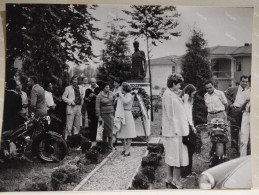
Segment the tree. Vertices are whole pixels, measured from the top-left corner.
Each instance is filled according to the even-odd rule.
[[[65,78],[68,70],[67,61],[71,61],[76,64],[80,64],[85,61],[94,57],[91,40],[94,39],[98,39],[96,33],[99,29],[94,27],[93,22],[98,20],[92,16],[91,10],[95,10],[97,6],[93,5],[45,4],[38,5],[34,4],[7,4],[7,73],[7,80],[11,78],[11,74],[9,70],[12,69],[13,63],[16,58],[20,57],[23,62],[22,70],[27,75],[33,74],[38,76],[40,81],[44,82],[44,81],[57,78]]]
[[[129,34],[125,31],[126,26],[120,23],[124,20],[119,18],[115,18],[112,22],[108,23],[107,28],[109,29],[105,32],[104,37],[104,42],[105,48],[102,52],[102,56],[101,58],[103,62],[103,63],[98,69],[97,78],[101,80],[110,82],[111,84],[114,79],[125,81],[130,78],[131,74],[131,63],[129,55],[128,38]]]
[[[204,95],[206,91],[204,84],[205,81],[210,79],[212,75],[210,68],[210,63],[208,59],[208,50],[205,48],[207,44],[206,40],[203,37],[203,32],[193,29],[191,36],[186,44],[187,49],[186,53],[182,59],[182,73],[184,80],[185,84],[192,84],[196,86],[198,90],[196,96],[194,103],[193,110],[194,121],[196,125],[201,124],[207,123],[206,116],[207,111],[206,107],[204,103]]]
[[[157,42],[161,43],[165,40],[169,40],[173,37],[177,37],[180,36],[180,32],[175,31],[175,29],[178,25],[177,19],[180,15],[176,10],[176,6],[145,6],[147,5],[139,6],[134,5],[130,6],[133,11],[123,10],[123,12],[132,17],[128,22],[131,28],[130,33],[133,36],[137,38],[140,37],[144,37],[146,40],[147,52],[149,72],[150,86],[150,93],[152,98],[152,81],[150,65],[150,61],[151,47],[150,42],[153,46],[157,46]],[[153,111],[152,100],[151,103],[151,120],[153,120]]]

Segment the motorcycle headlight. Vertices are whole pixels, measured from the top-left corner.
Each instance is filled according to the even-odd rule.
[[[199,181],[199,185],[200,189],[212,189],[214,186],[215,182],[213,176],[211,174],[204,172],[206,173],[202,173],[202,175],[200,177]]]

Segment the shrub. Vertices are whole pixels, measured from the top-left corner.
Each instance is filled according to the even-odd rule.
[[[149,182],[147,176],[141,173],[138,173],[134,178],[132,184],[132,186],[136,189],[148,189],[149,185]]]
[[[159,161],[163,160],[162,159],[162,158],[161,154],[151,152],[148,156],[152,158],[154,158],[158,160]]]
[[[64,174],[66,173],[59,171],[61,170],[58,170],[54,171],[51,175],[51,182],[53,190],[59,190],[61,185],[64,184],[67,178],[67,174]]]
[[[85,158],[84,159],[80,159],[77,165],[79,169],[80,170],[84,170],[85,172],[85,167],[90,164],[91,164],[90,160],[89,160]]]
[[[49,190],[48,185],[44,182],[40,182],[36,183],[38,182],[34,182],[32,183],[27,185],[25,191],[47,191]]]
[[[5,187],[1,186],[0,187],[0,192],[7,192],[8,191]]]
[[[107,142],[103,141],[98,141],[100,142],[97,142],[96,146],[98,146],[102,149],[101,150],[100,152],[103,154],[106,153],[107,149],[109,146]]]
[[[76,135],[68,136],[67,138],[67,142],[68,146],[73,148],[76,147],[80,146],[82,138],[82,136],[78,134]]]
[[[83,153],[84,153],[90,149],[92,145],[91,141],[89,139],[85,138],[83,138],[81,144],[81,148]]]
[[[99,154],[102,150],[103,149],[99,146],[96,145],[92,147],[91,150],[94,150],[98,152]]]
[[[159,163],[162,158],[161,155],[159,155],[155,153],[152,153],[147,156],[142,158],[141,166],[143,167],[150,166],[154,168],[155,170],[159,165]]]
[[[142,174],[146,175],[149,181],[149,182],[153,183],[155,180],[155,169],[154,168],[150,166],[147,166],[142,169]]]
[[[152,146],[148,146],[147,149],[148,149],[150,153],[158,153],[163,154],[164,150],[164,148],[162,144],[158,144],[160,145]]]
[[[90,150],[85,152],[85,158],[91,162],[92,163],[98,163],[98,159],[99,155],[98,151],[94,149],[93,148],[92,150],[93,146]]]
[[[53,172],[51,176],[51,183],[54,190],[59,190],[60,186],[63,184],[65,184],[75,182],[78,176],[79,172],[78,167],[74,165],[70,165],[68,164],[60,167]]]

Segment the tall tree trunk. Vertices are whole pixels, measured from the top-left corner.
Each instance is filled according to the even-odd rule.
[[[153,109],[152,94],[152,78],[151,71],[150,60],[149,49],[148,36],[147,38],[147,53],[148,61],[149,75],[150,89],[150,98],[151,102],[150,100],[151,106],[151,120],[153,123]]]

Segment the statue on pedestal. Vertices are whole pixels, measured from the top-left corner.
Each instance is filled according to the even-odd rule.
[[[141,81],[143,82],[146,75],[147,69],[147,67],[145,55],[144,51],[139,50],[139,42],[135,40],[133,44],[135,52],[132,55],[132,67],[131,71],[132,79],[138,81],[138,82]]]

